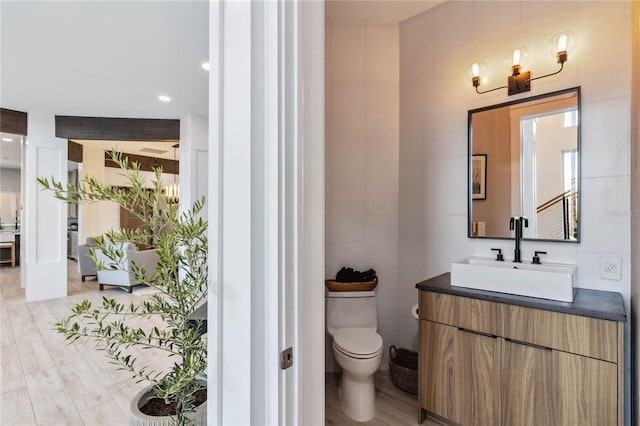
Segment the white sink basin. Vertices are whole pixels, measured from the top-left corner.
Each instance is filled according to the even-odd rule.
[[[528,263],[514,263],[510,261],[499,262],[490,258],[472,257],[451,264],[451,285],[456,286],[504,293],[569,302],[573,302],[574,290],[574,276],[576,266],[571,264],[547,263],[540,265]]]

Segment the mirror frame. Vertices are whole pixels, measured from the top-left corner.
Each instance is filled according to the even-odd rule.
[[[577,145],[578,159],[577,170],[578,174],[577,187],[578,201],[577,199],[578,211],[577,236],[575,240],[533,238],[523,238],[523,240],[530,241],[555,242],[566,243],[580,243],[581,235],[581,217],[582,213],[581,200],[581,186],[582,174],[581,165],[582,161],[581,142],[582,119],[581,116],[581,86],[578,86],[570,88],[515,100],[474,109],[468,111],[468,166],[467,171],[468,175],[467,186],[467,202],[468,206],[467,213],[467,230],[468,238],[483,239],[512,240],[514,237],[484,236],[480,236],[472,235],[472,225],[473,221],[472,212],[473,201],[472,196],[472,167],[473,151],[472,138],[473,134],[472,129],[472,114],[494,109],[511,106],[517,104],[534,101],[560,95],[571,93],[576,93],[577,97],[577,117],[578,121],[577,138]],[[504,218],[506,223],[509,218]],[[522,193],[520,203],[522,204]]]

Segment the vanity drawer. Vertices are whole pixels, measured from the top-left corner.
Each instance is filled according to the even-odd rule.
[[[572,353],[613,362],[618,362],[618,322],[606,320],[510,305],[503,305],[503,334],[505,338],[533,344]]]
[[[463,328],[469,330],[498,336],[501,335],[501,323],[500,319],[503,305],[496,303],[470,298],[432,292],[420,291],[420,307],[419,312],[421,320],[422,319]]]

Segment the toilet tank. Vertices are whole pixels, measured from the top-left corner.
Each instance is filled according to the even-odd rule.
[[[375,296],[375,291],[334,292],[327,291],[326,314],[327,331],[333,336],[333,329],[351,327],[358,327],[369,328],[377,332],[377,312]]]

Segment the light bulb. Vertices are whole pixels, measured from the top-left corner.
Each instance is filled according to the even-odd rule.
[[[505,58],[505,64],[511,68],[517,66],[524,69],[526,67],[528,59],[528,50],[523,46],[518,46],[520,47],[515,47],[511,49],[507,52],[507,56]]]
[[[563,51],[567,50],[568,38],[568,36],[564,33],[560,35],[558,39],[558,51]]]
[[[480,80],[485,78],[486,74],[486,67],[483,61],[479,60],[475,60],[469,64],[466,69],[465,75],[467,80],[477,81],[479,85]]]
[[[480,68],[478,63],[476,62],[475,61],[472,65],[472,73],[473,77],[479,77],[479,68]]]
[[[513,52],[513,57],[512,64],[513,66],[518,65],[520,65],[521,52],[520,49],[516,48]]]
[[[549,53],[557,59],[558,63],[562,64],[567,61],[569,53],[572,53],[576,45],[577,39],[576,35],[570,31],[566,31],[561,33],[555,34],[550,40],[548,44],[548,49]]]

